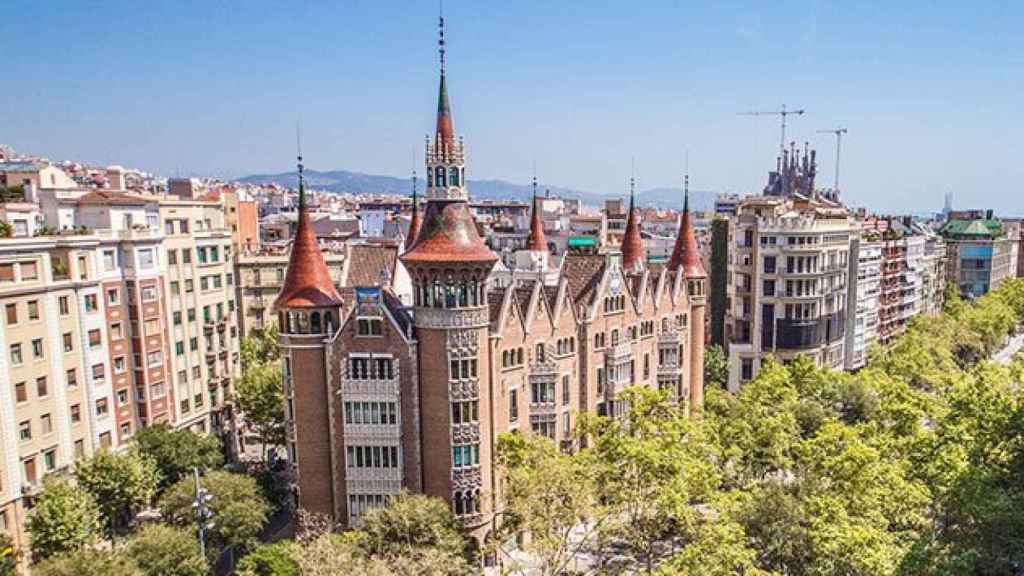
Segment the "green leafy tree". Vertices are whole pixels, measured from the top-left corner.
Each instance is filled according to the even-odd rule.
[[[686,547],[659,567],[657,576],[770,576],[778,573],[763,570],[758,567],[756,550],[748,546],[742,526],[726,517],[717,520],[701,521],[694,532],[692,539]]]
[[[363,516],[362,532],[366,537],[362,544],[368,554],[382,557],[408,555],[419,549],[431,549],[447,555],[460,556],[466,552],[467,544],[460,526],[445,501],[425,495],[403,492],[391,497],[387,506],[373,509]]]
[[[133,442],[140,452],[154,461],[159,472],[158,494],[163,492],[168,487],[178,482],[181,478],[192,474],[193,468],[197,468],[202,472],[220,467],[223,463],[223,456],[220,440],[213,435],[200,435],[188,429],[175,429],[166,424],[158,424],[142,428],[133,437]]]
[[[151,502],[158,484],[158,470],[152,459],[135,449],[116,453],[107,450],[101,450],[88,459],[78,462],[75,469],[75,477],[79,486],[88,492],[99,506],[105,526],[111,536],[119,529],[131,521],[136,513]]]
[[[666,392],[638,387],[626,389],[617,399],[630,409],[617,419],[591,418],[585,423],[586,432],[592,439],[592,447],[584,455],[592,460],[599,500],[609,508],[608,521],[599,528],[603,538],[621,540],[643,561],[647,572],[652,572],[662,544],[693,529],[699,515],[696,505],[709,497],[719,481],[708,444],[686,413],[685,408],[670,403]]]
[[[335,576],[341,574],[357,574],[371,576],[469,576],[479,572],[460,555],[434,546],[414,546],[400,545],[393,547],[388,546],[375,553],[368,551],[373,548],[366,541],[373,538],[361,531],[355,531],[342,534],[324,534],[301,546],[296,552],[296,560],[303,576]]]
[[[35,565],[32,570],[32,576],[145,576],[143,572],[128,558],[122,554],[103,550],[86,548],[60,554]]]
[[[727,387],[729,374],[728,359],[721,346],[715,345],[711,345],[705,349],[704,364],[704,371],[705,387],[715,386],[724,389]]]
[[[284,442],[285,419],[284,408],[284,393],[281,370],[277,363],[249,364],[236,384],[235,398],[242,413],[247,426],[259,435],[265,458],[268,445],[279,446]]]
[[[95,544],[100,540],[102,532],[101,516],[99,507],[89,493],[74,486],[68,479],[47,477],[44,481],[43,490],[36,499],[34,507],[28,518],[27,528],[30,535],[32,556],[37,561],[62,553],[80,550]]]
[[[531,535],[522,549],[539,560],[539,566],[522,567],[524,572],[546,575],[563,574],[584,552],[595,546],[598,528],[607,520],[606,509],[598,503],[594,471],[590,460],[579,455],[562,453],[549,438],[532,434],[504,433],[498,439],[498,459],[504,474],[504,508],[499,533],[491,545],[500,548],[502,542],[522,531]]]
[[[295,543],[288,540],[259,546],[250,553],[241,559],[238,565],[237,572],[240,576],[301,576],[299,565],[295,558],[300,554]]]
[[[6,221],[0,221],[0,237],[5,238],[9,238],[13,236],[13,227]]]
[[[275,325],[268,328],[253,330],[251,335],[243,339],[240,344],[240,359],[244,370],[252,365],[274,363],[280,359],[279,332]]]
[[[140,569],[145,576],[205,576],[207,572],[206,560],[202,556],[197,539],[193,531],[159,524],[151,524],[141,529],[128,540],[124,552]]]
[[[201,479],[201,486],[213,496],[209,506],[213,513],[214,528],[208,532],[209,550],[222,550],[232,546],[244,551],[254,546],[259,533],[266,523],[269,510],[269,505],[259,488],[255,480],[245,475],[216,470],[207,472]],[[160,501],[159,506],[164,519],[172,525],[188,528],[196,525],[195,511],[192,506],[195,490],[194,478],[187,477],[180,480],[165,492]]]

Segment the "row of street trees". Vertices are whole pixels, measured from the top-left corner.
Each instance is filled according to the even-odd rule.
[[[905,335],[888,348],[876,350],[868,366],[855,374],[819,369],[806,357],[785,365],[771,361],[736,396],[709,386],[703,417],[691,421],[659,391],[636,388],[624,394],[631,410],[619,420],[584,417],[577,433],[585,448],[569,455],[559,451],[546,439],[524,434],[503,434],[499,448],[505,471],[505,508],[499,512],[503,531],[491,544],[521,574],[605,573],[629,564],[643,573],[701,575],[839,575],[942,574],[1017,575],[1024,565],[1024,363],[1019,359],[1006,366],[987,360],[1024,319],[1024,281],[1012,280],[971,304],[950,292],[943,315],[917,318]]]

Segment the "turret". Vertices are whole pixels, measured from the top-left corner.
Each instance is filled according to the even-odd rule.
[[[635,204],[635,179],[631,177],[630,182],[630,202],[625,231],[621,245],[623,269],[627,272],[638,272],[642,270],[645,258],[639,226],[639,218]]]
[[[679,234],[668,267],[671,272],[681,270],[686,284],[690,310],[690,340],[689,408],[691,416],[698,415],[703,405],[703,374],[705,331],[706,291],[707,275],[698,250],[692,219],[689,207],[688,174],[684,179],[684,207],[680,222]]]

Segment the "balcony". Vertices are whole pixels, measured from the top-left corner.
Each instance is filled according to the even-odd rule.
[[[530,404],[530,410],[531,418],[536,415],[548,416],[549,415],[553,416],[557,410],[556,403],[553,399],[552,401],[532,402]]]
[[[632,355],[631,346],[629,342],[625,342],[608,347],[605,352],[606,362],[609,363],[616,363],[628,360]]]
[[[346,367],[342,372],[342,380],[339,394],[355,393],[380,394],[397,397],[399,390],[400,374],[397,366],[389,373],[378,373],[375,369],[360,375],[352,374],[350,368]]]
[[[657,342],[659,346],[673,347],[679,344],[681,340],[680,333],[678,330],[669,330],[669,331],[657,333]]]
[[[550,361],[538,361],[529,363],[528,368],[529,374],[532,376],[553,376],[557,375],[558,369],[557,363],[549,360]]]

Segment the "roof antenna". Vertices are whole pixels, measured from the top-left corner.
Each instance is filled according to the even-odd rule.
[[[301,144],[301,124],[297,120],[296,125],[297,161],[297,165],[299,189],[299,211],[303,210],[305,206],[304,175],[304,168]]]
[[[689,154],[688,149],[685,150],[684,171],[684,204],[683,208],[684,212],[689,211]]]
[[[439,0],[439,41],[438,41],[440,60],[440,69],[442,76],[445,72],[445,55],[446,51],[445,49],[444,28],[443,5],[443,0]]]

